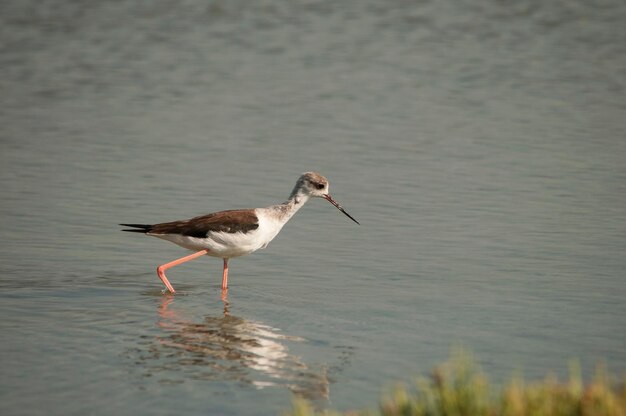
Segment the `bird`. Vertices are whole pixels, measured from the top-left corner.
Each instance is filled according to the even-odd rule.
[[[173,267],[206,255],[223,259],[222,291],[228,290],[228,265],[229,259],[249,254],[266,247],[277,235],[294,214],[311,198],[322,198],[328,201],[355,223],[361,224],[329,195],[329,181],[318,172],[305,172],[298,179],[288,199],[282,203],[261,208],[225,210],[195,217],[190,219],[153,224],[138,224],[124,223],[119,225],[125,227],[122,231],[139,233],[169,241],[194,252],[188,255],[158,266],[157,275],[172,295],[176,292],[164,273]]]

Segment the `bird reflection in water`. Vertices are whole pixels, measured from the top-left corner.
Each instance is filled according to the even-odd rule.
[[[306,341],[301,338],[282,334],[276,329],[258,322],[250,321],[230,314],[227,293],[223,293],[224,310],[221,316],[207,316],[200,322],[192,322],[183,318],[172,306],[175,300],[174,296],[165,296],[161,298],[158,310],[159,318],[158,325],[164,332],[148,344],[148,354],[141,354],[140,361],[148,365],[150,373],[165,371],[170,382],[183,382],[185,378],[213,380],[230,380],[262,388],[274,386],[284,386],[297,395],[313,400],[328,399],[330,382],[326,365],[316,366],[306,365],[301,358],[290,353],[286,343]],[[182,380],[171,380],[175,374],[184,376]]]

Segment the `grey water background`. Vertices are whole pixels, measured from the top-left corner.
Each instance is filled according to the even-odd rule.
[[[577,357],[587,378],[602,360],[616,376],[626,371],[626,7],[622,1],[280,1],[141,1],[89,2],[19,0],[0,2],[0,331],[0,413],[7,414],[209,414],[240,415],[275,414],[289,407],[294,394],[312,399],[317,406],[351,409],[375,405],[381,392],[398,381],[408,381],[446,359],[455,344],[468,348],[495,382],[522,371],[527,379],[542,378],[549,369],[565,378],[569,360]],[[118,222],[163,222],[225,209],[264,206],[285,200],[301,171],[316,170],[330,178],[332,195],[363,225],[357,226],[324,201],[312,200],[265,250],[231,261],[230,291],[225,302],[219,298],[221,260],[207,257],[171,270],[168,274],[179,294],[164,296],[154,267],[185,254],[181,248],[159,240],[119,232]]]

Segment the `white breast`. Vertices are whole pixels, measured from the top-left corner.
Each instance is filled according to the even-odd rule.
[[[153,234],[153,236],[172,242],[180,246],[191,250],[198,251],[204,249],[209,249],[208,255],[223,258],[230,258],[245,255],[266,247],[276,236],[282,228],[285,222],[279,220],[275,217],[267,214],[263,209],[256,209],[255,212],[259,220],[259,228],[245,233],[241,232],[234,233],[220,232],[210,232],[206,238],[191,237],[178,234]]]

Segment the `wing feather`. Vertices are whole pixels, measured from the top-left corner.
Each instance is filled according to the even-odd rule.
[[[169,222],[152,225],[148,234],[179,234],[192,237],[203,238],[207,236],[210,232],[219,232],[234,233],[241,232],[245,233],[257,229],[259,225],[258,218],[254,210],[227,210],[200,216],[187,220]]]

